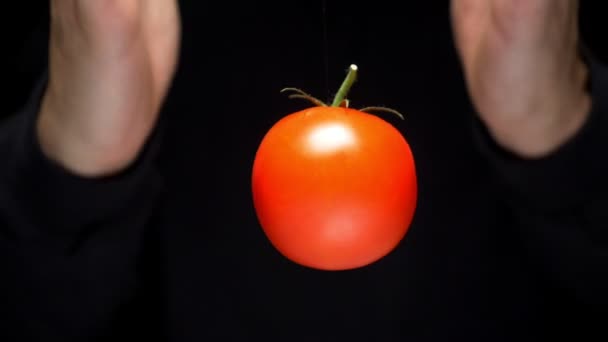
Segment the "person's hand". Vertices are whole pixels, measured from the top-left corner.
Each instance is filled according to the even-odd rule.
[[[102,176],[120,171],[134,161],[154,127],[161,106],[175,72],[178,54],[180,34],[180,21],[177,0],[51,0],[51,30],[49,54],[49,82],[42,102],[37,124],[37,133],[42,150],[48,157],[76,174],[89,177]]]
[[[498,144],[524,158],[538,158],[551,153],[575,134],[584,123],[590,110],[591,100],[585,89],[587,77],[587,70],[579,54],[578,1],[572,0],[452,0],[451,5],[453,30],[470,96],[479,115]]]

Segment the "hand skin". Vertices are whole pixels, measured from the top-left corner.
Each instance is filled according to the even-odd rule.
[[[451,0],[452,26],[457,49],[460,56],[469,93],[480,118],[486,125],[490,133],[499,145],[522,158],[541,158],[552,153],[579,131],[588,116],[591,106],[591,99],[585,88],[588,71],[579,53],[578,1],[570,0]]]
[[[51,0],[50,70],[48,87],[44,96],[37,125],[37,132],[43,153],[67,169],[82,176],[95,177],[120,172],[135,159],[153,128],[176,67],[180,35],[180,20],[176,0]],[[470,95],[481,118],[499,144],[522,157],[535,158],[550,154],[579,130],[589,113],[591,101],[585,90],[587,71],[578,51],[577,0],[452,0],[452,20],[457,48],[460,55]]]
[[[159,111],[176,69],[180,35],[180,19],[176,0],[51,0],[51,30],[49,50],[49,82],[43,98],[36,128],[42,151],[46,156],[71,172],[84,177],[98,177],[120,172],[134,161],[154,127]]]

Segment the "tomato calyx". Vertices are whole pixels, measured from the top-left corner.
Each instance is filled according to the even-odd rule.
[[[298,98],[307,100],[317,106],[322,107],[338,107],[349,108],[350,101],[347,99],[347,95],[355,81],[356,81],[358,68],[355,64],[351,64],[346,77],[339,89],[330,105],[309,94],[298,88],[290,87],[283,88],[280,92],[293,92],[288,97],[291,99]],[[391,113],[397,116],[404,121],[404,116],[399,112],[391,108],[380,106],[369,106],[356,110],[363,112],[386,112]]]
[[[282,88],[281,92],[291,91],[296,93],[288,96],[288,98],[292,99],[295,98],[305,99],[320,107],[327,107],[328,105],[322,101],[316,98],[311,95],[306,93],[300,89],[291,87],[288,87],[283,89]]]

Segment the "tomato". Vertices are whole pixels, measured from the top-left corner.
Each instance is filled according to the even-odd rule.
[[[415,212],[417,197],[417,183],[414,159],[409,145],[400,132],[386,121],[374,115],[354,109],[337,106],[316,106],[285,116],[270,128],[259,145],[252,168],[252,188],[254,207],[261,226],[272,245],[284,256],[297,264],[321,270],[344,270],[366,266],[389,254],[406,235]]]

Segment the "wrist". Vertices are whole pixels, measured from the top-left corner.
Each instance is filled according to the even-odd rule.
[[[64,123],[59,113],[66,113],[61,110],[48,91],[43,98],[35,126],[35,131],[39,146],[44,156],[68,171],[82,177],[91,178],[100,177],[119,172],[127,166],[133,158],[128,158],[129,152],[118,144],[96,145],[79,137],[83,133],[73,132],[79,128]]]
[[[487,126],[490,133],[499,145],[520,157],[534,159],[549,155],[573,137],[581,128],[590,114],[592,100],[587,88],[588,70],[582,62],[577,64],[567,79],[558,83],[563,87],[556,86],[551,88],[552,92],[546,94],[539,99],[539,104],[530,108],[535,108],[524,115],[511,116],[505,115],[485,115],[481,117]]]

